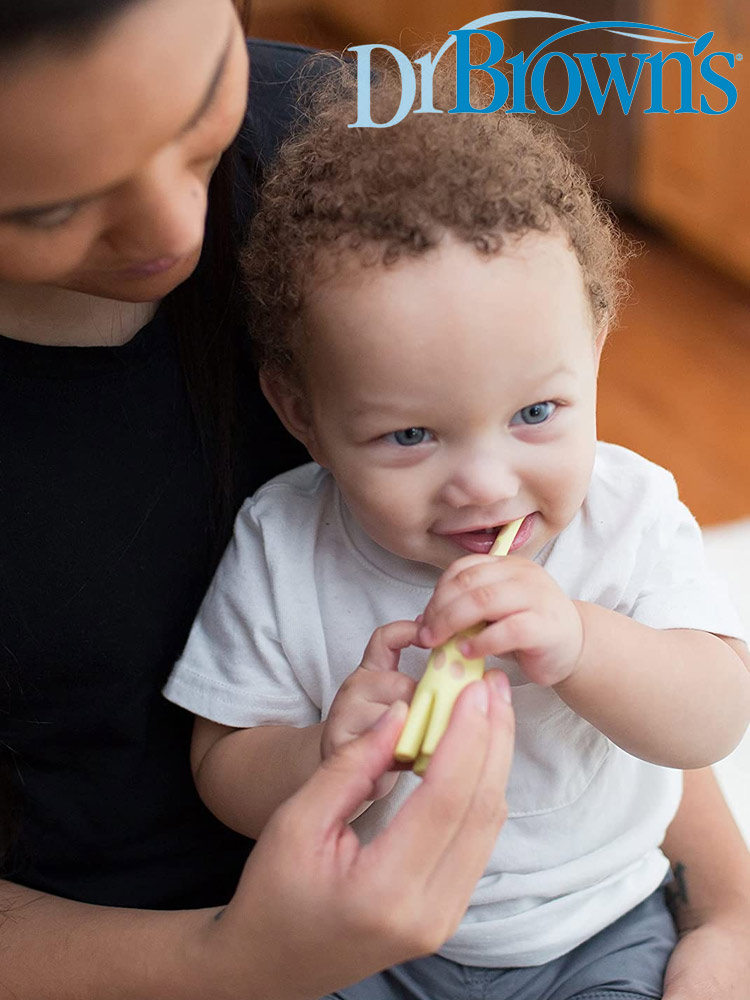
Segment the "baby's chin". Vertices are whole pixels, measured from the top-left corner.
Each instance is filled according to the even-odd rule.
[[[409,556],[403,555],[402,557],[414,562],[418,562],[440,572],[447,570],[456,560],[468,554],[453,543],[443,538],[431,537],[419,552]]]
[[[396,535],[391,531],[384,531],[370,525],[361,525],[372,540],[383,549],[392,555],[409,562],[418,563],[436,570],[442,571],[452,564],[458,556],[447,550],[444,540],[428,534],[424,536],[410,536]]]

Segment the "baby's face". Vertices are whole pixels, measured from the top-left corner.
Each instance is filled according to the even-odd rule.
[[[498,527],[519,517],[526,517],[512,550],[531,558],[572,520],[586,494],[594,460],[596,380],[602,336],[597,341],[577,259],[560,237],[533,233],[492,259],[481,258],[473,247],[451,240],[422,258],[402,260],[393,267],[348,265],[311,295],[305,315],[310,336],[306,360],[308,445],[315,459],[332,471],[354,516],[376,542],[398,555],[442,568],[469,552],[488,553]]]

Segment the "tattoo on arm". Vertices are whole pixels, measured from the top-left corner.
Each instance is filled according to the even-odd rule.
[[[680,916],[689,905],[689,897],[687,885],[687,870],[683,862],[678,862],[672,867],[673,880],[665,886],[666,901],[679,928],[681,924]]]

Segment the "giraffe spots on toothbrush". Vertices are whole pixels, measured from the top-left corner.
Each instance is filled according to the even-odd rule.
[[[465,667],[463,662],[457,659],[451,660],[450,668],[450,672],[453,677],[458,680],[462,679],[465,674]]]

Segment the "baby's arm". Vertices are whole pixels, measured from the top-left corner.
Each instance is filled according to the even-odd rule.
[[[257,839],[273,812],[309,779],[321,762],[320,745],[322,723],[301,728],[285,725],[261,726],[245,729],[235,729],[196,716],[191,747],[191,764],[196,787],[206,806],[227,826],[246,836]]]
[[[597,605],[575,601],[583,626],[583,648],[574,669],[568,677],[555,686],[558,694],[576,711],[628,752],[657,764],[682,768],[704,767],[729,754],[740,740],[750,719],[750,657],[744,642],[688,629],[655,629]]]
[[[361,663],[341,686],[332,704],[326,721],[304,727],[285,725],[264,725],[243,729],[229,727],[196,716],[191,749],[191,765],[197,789],[204,803],[224,824],[245,835],[257,839],[273,812],[305,783],[324,760],[333,755],[339,747],[371,728],[395,701],[410,701],[414,687],[413,680],[398,671],[400,650],[416,642],[418,625],[411,621],[398,621],[376,629],[367,646]],[[398,776],[392,773],[379,778],[374,797],[380,797],[390,791]]]
[[[535,683],[554,687],[563,700],[627,752],[658,764],[683,768],[702,767],[728,754],[739,741],[750,717],[750,658],[743,643],[688,629],[657,630],[594,604],[571,600],[540,565],[516,556],[498,560],[478,555],[463,557],[445,572],[424,612],[420,639],[427,645],[437,647],[451,635],[484,621],[488,623],[475,637],[462,643],[462,652],[469,656],[514,654],[526,676]]]

